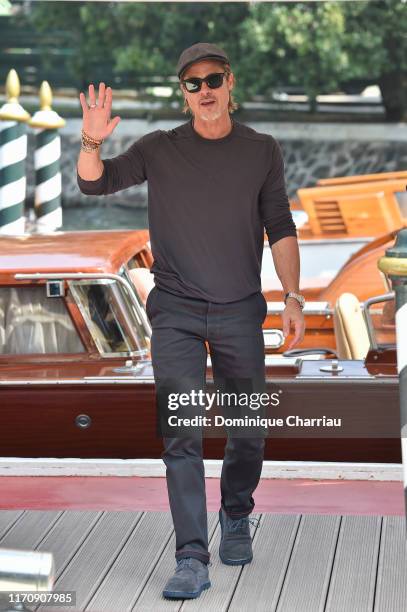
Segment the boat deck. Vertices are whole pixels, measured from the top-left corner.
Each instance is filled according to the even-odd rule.
[[[208,514],[211,557],[210,577],[213,585],[197,599],[185,602],[164,600],[161,594],[164,584],[175,568],[173,531],[170,512],[67,510],[2,510],[0,514],[0,548],[34,549],[53,552],[56,569],[55,591],[76,591],[76,606],[65,607],[39,606],[28,609],[52,612],[63,610],[102,612],[123,612],[132,610],[145,612],[203,610],[207,612],[244,612],[248,610],[270,612],[368,611],[377,612],[404,612],[407,608],[407,556],[405,534],[405,518],[401,516],[375,516],[299,514],[252,514],[261,520],[253,529],[254,561],[245,567],[224,566],[217,557],[220,530],[216,511]],[[0,610],[8,609],[3,602]]]

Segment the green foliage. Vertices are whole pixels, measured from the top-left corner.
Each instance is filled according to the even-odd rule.
[[[337,85],[338,79],[347,64],[347,55],[341,47],[341,41],[345,26],[341,3],[331,2],[298,2],[300,3],[259,4],[252,7],[250,16],[243,25],[242,29],[239,71],[246,90],[252,94],[269,91],[279,86],[292,85],[302,89],[313,98],[319,93],[332,91]]]
[[[0,15],[10,15],[12,11],[12,7],[10,1],[8,0],[0,0]]]
[[[395,118],[403,116],[407,107],[407,3],[402,0],[371,0],[367,1],[286,2],[203,2],[175,3],[145,2],[130,3],[100,2],[36,2],[31,4],[28,17],[33,27],[44,34],[52,30],[63,31],[69,35],[70,46],[66,64],[74,82],[82,87],[98,79],[108,81],[123,74],[123,83],[134,83],[143,80],[172,83],[178,91],[175,68],[180,52],[189,45],[199,41],[216,42],[229,53],[237,84],[234,97],[241,103],[255,95],[270,96],[273,91],[290,87],[308,94],[314,109],[317,94],[340,90],[342,84],[354,78],[379,83],[389,115]]]
[[[397,69],[402,74],[407,75],[407,3],[400,0],[377,0],[362,2],[344,2],[343,10],[346,20],[346,30],[344,34],[343,43],[350,58],[347,74],[352,77],[362,77],[367,73],[373,78],[378,79],[385,71]]]

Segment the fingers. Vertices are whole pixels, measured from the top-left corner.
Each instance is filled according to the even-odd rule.
[[[101,82],[99,85],[98,102],[98,104],[97,102],[99,108],[103,108],[105,99],[105,83]]]
[[[294,327],[295,331],[294,337],[289,346],[287,350],[289,350],[299,343],[303,341],[305,333],[305,324],[303,319],[299,319],[297,320],[293,320]]]
[[[88,89],[89,97],[89,105],[91,106],[96,104],[96,100],[94,86],[93,84],[90,84]]]
[[[117,116],[115,117],[114,117],[107,127],[107,131],[108,135],[110,135],[120,121],[122,119],[118,116]]]
[[[82,109],[84,115],[88,110],[88,106],[86,100],[86,98],[83,92],[80,92],[80,96],[79,96]]]
[[[289,316],[284,316],[284,314],[282,318],[283,320],[283,332],[284,338],[285,338],[289,335],[291,327],[291,320]]]
[[[107,87],[106,89],[106,93],[105,97],[104,108],[108,111],[109,117],[110,115],[112,104],[112,91],[111,87]]]
[[[290,344],[289,349],[295,346],[299,341],[301,337],[301,326],[299,321],[295,321],[294,324],[295,332],[294,337]]]
[[[85,96],[81,91],[80,96],[80,101],[83,111],[86,112],[90,108],[95,107],[102,108],[106,108],[110,117],[111,106],[112,104],[112,89],[109,87],[106,88],[105,82],[101,82],[99,85],[98,95],[98,99],[96,104],[96,96],[95,89],[93,83],[90,84],[88,88],[89,106],[87,105]]]

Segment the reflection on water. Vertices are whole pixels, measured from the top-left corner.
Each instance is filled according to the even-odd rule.
[[[147,208],[133,208],[126,206],[115,205],[94,207],[90,206],[82,206],[66,208],[63,209],[63,225],[61,229],[66,231],[81,230],[99,230],[122,229],[144,229],[148,228],[148,221]]]

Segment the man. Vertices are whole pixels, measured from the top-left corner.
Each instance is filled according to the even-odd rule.
[[[226,52],[214,44],[198,43],[181,52],[176,70],[185,104],[192,114],[191,120],[171,130],[156,130],[139,139],[124,153],[112,159],[100,159],[98,150],[103,141],[113,130],[121,118],[110,119],[112,92],[101,83],[97,102],[93,86],[89,87],[89,108],[82,92],[80,98],[83,110],[82,150],[78,162],[78,185],[84,194],[108,194],[148,180],[149,206],[148,211],[155,286],[148,296],[146,308],[152,327],[151,351],[158,397],[169,390],[176,394],[204,388],[208,341],[215,383],[232,379],[238,383],[242,380],[265,381],[264,342],[262,328],[267,312],[267,304],[262,294],[260,277],[264,229],[267,233],[277,273],[282,283],[286,304],[282,317],[285,337],[293,326],[296,333],[289,349],[302,340],[304,333],[303,298],[299,293],[299,254],[296,233],[285,188],[284,165],[279,145],[272,136],[260,133],[231,118],[235,105],[232,98],[234,78]],[[176,570],[165,586],[163,595],[170,598],[195,598],[210,585],[208,569],[209,558],[202,439],[199,435],[170,435],[167,430],[164,439],[167,485],[176,538]],[[222,468],[220,522],[222,534],[219,552],[222,562],[231,565],[242,565],[252,560],[249,516],[254,507],[253,493],[260,479],[264,450],[264,437],[234,437],[229,434]]]

